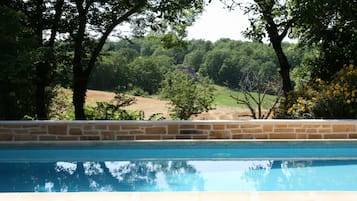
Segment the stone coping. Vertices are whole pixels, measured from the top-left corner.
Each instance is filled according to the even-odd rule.
[[[84,193],[9,193],[0,193],[0,200],[9,201],[356,201],[357,197],[357,192],[352,191],[342,192],[306,191],[302,192],[165,192],[133,193],[113,192],[108,193],[104,192]]]
[[[256,119],[252,120],[32,120],[0,120],[0,124],[35,124],[39,123],[48,124],[91,124],[95,123],[102,124],[148,124],[148,123],[153,124],[181,124],[204,123],[208,124],[213,123],[274,123],[272,124],[279,123],[343,123],[353,123],[357,124],[357,119],[269,119],[265,120]]]
[[[0,141],[107,141],[130,140],[205,140],[211,139],[244,140],[267,139],[357,139],[357,120],[348,119],[344,120],[323,120],[314,120],[202,120],[180,121],[165,120],[161,121],[99,121],[95,120],[91,121],[52,121],[48,120],[42,121],[0,121]]]

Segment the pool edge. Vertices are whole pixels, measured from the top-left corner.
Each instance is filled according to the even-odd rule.
[[[180,193],[172,192],[153,192],[145,193],[141,192],[129,193],[116,192],[90,193],[34,193],[0,193],[0,200],[13,201],[57,201],[61,200],[72,201],[90,201],[94,200],[107,201],[184,201],[182,200],[188,201],[192,200],[197,201],[236,201],[240,200],[245,201],[357,201],[357,191],[334,191],[330,192],[322,191],[295,191],[293,192],[178,192]]]

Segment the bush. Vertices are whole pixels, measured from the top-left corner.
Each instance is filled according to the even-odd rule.
[[[109,102],[96,102],[95,106],[87,105],[85,107],[86,120],[144,120],[144,111],[134,111],[122,109],[123,107],[128,106],[134,103],[136,99],[117,93],[113,101]],[[52,98],[51,103],[49,109],[50,110],[49,115],[50,119],[55,120],[74,120],[74,109],[72,103],[72,98],[71,91],[60,87],[55,88],[56,95]],[[151,119],[163,119],[158,114]]]
[[[54,96],[51,100],[49,107],[49,119],[54,120],[74,120],[75,116],[74,115],[74,108],[72,102],[72,97],[71,90],[67,89],[58,86],[54,88]]]
[[[109,103],[105,102],[96,102],[96,106],[86,106],[85,108],[86,118],[90,120],[143,120],[144,118],[144,112],[142,111],[133,111],[122,109],[122,107],[128,106],[134,103],[135,103],[135,98],[129,97],[122,94],[117,93],[115,97],[114,96],[114,100]]]
[[[332,81],[326,82],[318,78],[313,83],[305,86],[294,91],[288,96],[287,115],[293,118],[357,118],[357,68],[352,64],[346,65],[334,75]]]
[[[170,109],[170,115],[172,119],[188,120],[192,115],[200,114],[214,108],[212,106],[214,99],[213,89],[210,84],[208,79],[204,79],[200,82],[199,82],[189,75],[184,73],[180,71],[176,71],[172,73],[169,73],[163,83],[162,93],[163,97],[169,99],[172,106]]]

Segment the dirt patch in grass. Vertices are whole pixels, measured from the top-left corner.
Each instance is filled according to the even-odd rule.
[[[157,113],[161,113],[166,119],[170,119],[168,112],[170,106],[168,101],[151,98],[139,97],[135,97],[136,101],[134,104],[125,108],[132,110],[143,110],[145,114],[145,119],[147,119],[152,115]],[[199,120],[227,120],[248,119],[252,119],[246,115],[250,114],[248,110],[242,109],[237,107],[237,108],[231,107],[233,108],[223,107],[216,107],[216,109],[208,112],[203,113],[193,117],[192,119]],[[93,104],[98,101],[108,102],[114,99],[115,94],[111,92],[107,92],[94,90],[88,90],[87,95],[86,104]]]

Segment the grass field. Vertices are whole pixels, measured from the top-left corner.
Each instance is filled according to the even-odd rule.
[[[193,119],[218,120],[225,120],[246,119],[250,119],[247,115],[251,114],[250,113],[246,106],[237,104],[234,99],[230,97],[231,95],[238,96],[242,96],[241,93],[225,87],[214,85],[215,100],[214,105],[216,109],[194,116]],[[157,113],[161,113],[168,119],[170,118],[168,112],[170,106],[168,101],[163,100],[156,96],[149,97],[136,97],[136,103],[125,108],[127,109],[134,110],[143,110],[146,118],[153,114]],[[115,94],[111,92],[107,92],[94,90],[87,90],[87,104],[93,104],[97,101],[101,101],[108,102],[113,99]],[[272,104],[276,97],[267,94],[265,104],[263,104],[263,109],[268,109]],[[256,96],[258,94],[253,94]]]
[[[215,104],[218,106],[226,107],[230,107],[247,108],[243,105],[235,103],[237,102],[231,97],[231,95],[241,97],[243,97],[242,93],[228,88],[227,87],[223,87],[218,85],[214,85],[215,91]],[[267,95],[266,96],[263,104],[263,108],[265,109],[269,109],[273,102],[275,101],[276,97],[277,96]],[[258,95],[257,93],[253,93],[252,92],[253,96],[258,97]]]

